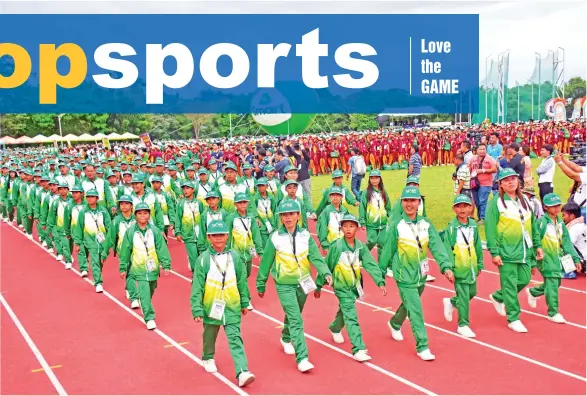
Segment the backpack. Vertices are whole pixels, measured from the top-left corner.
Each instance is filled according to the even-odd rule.
[[[358,155],[354,162],[354,169],[353,169],[355,174],[358,175],[362,176],[366,174],[366,165],[363,157]]]

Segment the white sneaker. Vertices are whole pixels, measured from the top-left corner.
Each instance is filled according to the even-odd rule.
[[[492,294],[491,295],[490,293],[489,298],[492,302],[497,313],[502,316],[506,316],[505,304],[497,302],[494,298]]]
[[[130,299],[130,295],[128,291],[126,291],[126,297],[129,301]]]
[[[138,300],[133,300],[131,304],[131,308],[133,309],[137,309],[141,306],[140,305]]]
[[[565,324],[566,322],[565,318],[559,313],[558,313],[551,317],[548,317],[548,320],[558,324]]]
[[[96,293],[102,293],[104,290],[102,284],[100,284],[96,286]]]
[[[344,343],[344,338],[342,334],[343,333],[335,333],[331,331],[332,338],[335,343],[340,344]]]
[[[476,334],[471,330],[469,326],[459,326],[457,330],[457,333],[464,337],[469,338],[475,338],[476,336]]]
[[[216,367],[214,359],[211,359],[207,360],[203,360],[203,366],[206,372],[210,373],[214,373],[217,372],[217,367]]]
[[[386,274],[387,277],[393,278],[393,271],[389,268],[388,267]]]
[[[21,223],[18,227],[21,229],[24,229],[24,227]]]
[[[30,240],[33,240],[33,235],[31,234],[27,234],[27,238]]]
[[[508,324],[508,326],[509,328],[518,333],[527,333],[528,331],[519,319],[515,321]]]
[[[431,361],[435,360],[435,356],[433,355],[429,349],[427,349],[423,351],[416,354],[423,360],[426,361]]]
[[[42,243],[42,247],[46,248],[47,246],[47,245],[46,241],[43,241]]]
[[[241,372],[238,377],[239,387],[243,387],[248,385],[252,383],[255,379],[255,377],[252,373],[247,371],[248,372]]]
[[[366,350],[359,350],[358,352],[353,355],[354,359],[359,362],[363,362],[371,360],[371,356],[369,356]]]
[[[526,288],[526,292],[528,301],[528,305],[532,308],[536,308],[537,306],[537,298],[531,295],[530,288]]]
[[[5,219],[4,217],[3,222],[8,223],[9,221],[6,217]]]
[[[247,310],[252,311],[254,309],[253,306],[251,302],[249,302],[247,309]],[[253,377],[254,379],[254,376]]]
[[[61,255],[59,255],[56,257],[56,261],[61,261],[63,260],[63,256]]]
[[[284,342],[280,337],[280,341],[283,348],[285,354],[289,355],[293,355],[295,354],[295,350],[292,343],[290,342],[288,343]]]
[[[53,253],[54,251],[54,249],[52,248],[50,248],[46,250],[50,253]]]
[[[303,359],[298,365],[298,370],[302,372],[306,372],[313,369],[314,367],[309,361],[308,359]]]
[[[88,272],[84,270],[85,271],[81,271],[81,277],[84,278],[88,276]]]
[[[395,330],[388,321],[387,324],[389,329],[390,329],[392,336],[393,339],[397,341],[403,341],[403,336],[401,332],[401,330]]]
[[[443,298],[444,315],[445,319],[449,322],[452,322],[453,314],[454,307],[453,306],[450,298]]]
[[[153,330],[157,328],[156,324],[154,320],[148,320],[146,324],[148,330]]]
[[[429,274],[428,273],[426,280],[426,282],[432,282],[436,280],[436,278]]]
[[[65,263],[65,268],[66,270],[70,270],[72,267],[72,263]]]

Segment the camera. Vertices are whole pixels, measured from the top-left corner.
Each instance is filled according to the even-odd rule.
[[[585,140],[582,136],[575,139],[575,145],[570,148],[570,160],[574,163],[580,166],[586,166],[586,144]]]
[[[473,147],[477,147],[481,142],[482,137],[484,133],[478,130],[473,130],[468,132],[467,133],[467,137],[471,142]]]

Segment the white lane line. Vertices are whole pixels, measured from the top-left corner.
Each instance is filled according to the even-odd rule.
[[[202,361],[172,338],[160,330],[155,328],[154,332],[185,355],[200,366],[204,367]],[[144,324],[144,319],[116,298],[106,291],[103,291],[104,295],[122,308],[128,313]],[[239,395],[244,396],[248,396],[248,394],[221,374],[219,372],[211,374],[229,387]],[[46,253],[52,257],[56,258],[55,254],[50,253],[43,248],[42,245],[35,240],[30,240],[34,243]],[[93,282],[88,278],[82,278],[85,281],[93,287]],[[26,237],[22,232],[11,224],[7,223],[10,226],[21,234]],[[81,273],[74,268],[69,271],[75,272],[81,278]]]
[[[59,395],[67,395],[66,392],[49,365],[37,347],[12,309],[8,303],[2,295],[0,295],[0,302],[4,307],[28,345],[40,364],[53,386],[55,388]]]

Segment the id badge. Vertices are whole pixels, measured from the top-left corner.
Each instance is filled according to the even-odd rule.
[[[221,321],[223,317],[226,304],[227,303],[223,300],[215,299],[211,308],[209,315],[210,318]]]
[[[271,233],[273,230],[271,223],[269,221],[265,221],[265,225],[267,230],[267,233]]]
[[[568,274],[573,272],[576,271],[576,268],[571,255],[566,255],[560,258],[561,265],[565,273]]]
[[[169,219],[168,215],[165,215],[163,216],[164,220],[164,225],[166,226],[170,225]]]
[[[421,273],[424,277],[425,276],[429,273],[429,267],[428,258],[426,258],[420,262],[420,267]]]
[[[255,247],[251,247],[249,250],[251,257],[257,257],[257,253]]]
[[[154,259],[153,258],[149,258],[146,263],[147,270],[148,272],[152,272],[156,270],[157,266],[157,265]]]
[[[308,294],[317,289],[317,287],[312,278],[309,274],[304,276],[299,279],[299,284],[305,294]]]
[[[96,239],[98,243],[103,243],[105,241],[105,237],[103,233],[102,232],[98,232],[96,235]]]
[[[362,300],[364,300],[364,291],[360,283],[357,283],[356,287],[359,299]]]
[[[524,239],[528,248],[532,248],[533,246],[532,238],[531,238],[530,234],[526,231],[524,231]]]

